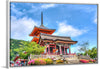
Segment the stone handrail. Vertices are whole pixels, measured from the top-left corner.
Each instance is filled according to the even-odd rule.
[[[61,55],[63,56],[59,55],[30,55],[30,59],[41,58],[62,58],[60,57],[65,58],[73,58],[77,56],[73,55]]]

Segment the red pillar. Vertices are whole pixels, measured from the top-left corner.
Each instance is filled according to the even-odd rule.
[[[65,45],[64,47],[64,56],[65,54]]]
[[[66,49],[66,56],[67,54],[67,47]]]
[[[48,50],[48,54],[50,54],[50,46],[49,44]]]
[[[62,53],[62,46],[61,48],[61,55]]]
[[[56,44],[55,46],[55,55],[56,53]]]

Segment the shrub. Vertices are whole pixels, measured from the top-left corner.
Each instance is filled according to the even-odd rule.
[[[84,59],[80,59],[80,62],[85,63],[89,63],[89,60]]]
[[[53,60],[49,58],[46,59],[40,58],[36,59],[35,59],[28,62],[29,65],[33,64],[36,65],[42,65],[49,64],[53,64]]]
[[[56,60],[56,63],[63,63],[65,61],[58,59],[60,60]]]
[[[92,63],[94,62],[90,62],[88,63]]]
[[[95,60],[91,59],[90,58],[89,62],[95,62]]]
[[[67,59],[66,62],[67,63],[68,63]]]
[[[40,61],[40,65],[45,65],[46,63],[46,61],[44,60],[38,60]]]
[[[40,65],[40,63],[39,59],[35,59],[35,63],[33,64],[37,65]]]
[[[46,60],[45,58],[46,64],[53,64],[53,60],[49,58],[47,58]]]
[[[34,59],[35,61],[34,65],[35,64],[36,65],[45,65],[46,63],[45,59],[39,58],[38,59]]]
[[[34,62],[36,61],[32,60],[27,63],[30,65],[36,63]]]

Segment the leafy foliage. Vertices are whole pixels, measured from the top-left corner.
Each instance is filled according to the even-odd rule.
[[[45,58],[46,64],[53,64],[53,60],[49,58],[47,58],[46,60]]]
[[[10,39],[10,60],[14,60],[14,59],[18,53],[20,57],[20,58],[25,59],[27,59],[30,54],[34,54],[32,55],[37,54],[38,55],[42,53],[40,52],[44,52],[45,47],[41,46],[38,44],[34,42],[24,41],[22,40]]]
[[[44,53],[44,51],[46,47],[45,46],[41,46],[35,42],[31,42],[27,41],[26,43],[26,41],[22,41],[20,46],[21,47],[13,50],[15,51],[19,54],[20,58],[25,59],[27,59],[30,54],[36,55],[40,55],[43,51]]]
[[[84,52],[86,53],[83,53],[86,55],[87,52],[88,54],[91,58],[96,58],[97,56],[97,49],[98,48],[94,47],[90,50],[90,49]]]
[[[60,59],[55,61],[57,62],[55,63],[63,63],[64,61]]]
[[[20,48],[21,43],[19,43],[24,41],[22,40],[10,39],[10,60],[14,60],[14,59],[16,56],[17,52],[15,51],[13,51],[15,50],[13,49]]]

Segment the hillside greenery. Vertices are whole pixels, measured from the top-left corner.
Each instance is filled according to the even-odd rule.
[[[20,43],[23,44],[19,46],[21,47],[13,50],[16,51],[19,55],[21,59],[28,59],[28,56],[30,56],[30,54],[35,55],[39,55],[44,52],[44,51],[46,47],[45,46],[41,46],[35,42],[31,42],[27,41],[28,42],[24,41]]]
[[[39,55],[44,52],[44,51],[46,47],[45,46],[41,46],[35,42],[24,41],[22,40],[11,39],[10,48],[10,60],[14,60],[14,59],[18,53],[18,55],[19,55],[21,59],[28,59],[28,56],[31,54],[35,55]]]
[[[15,56],[16,58],[17,52],[13,50],[19,48],[21,47],[19,46],[24,44],[20,43],[24,41],[22,40],[10,39],[10,60],[14,60]],[[27,41],[26,40],[26,42],[27,42]]]

